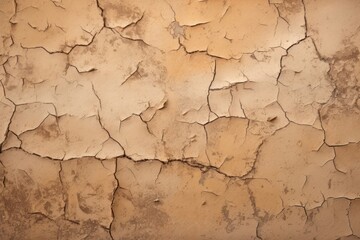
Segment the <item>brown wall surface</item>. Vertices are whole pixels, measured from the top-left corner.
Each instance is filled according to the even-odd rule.
[[[125,239],[148,240],[157,239],[172,240],[289,240],[360,240],[360,0],[0,0],[0,240],[116,240]]]

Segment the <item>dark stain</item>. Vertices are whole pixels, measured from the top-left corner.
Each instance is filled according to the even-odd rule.
[[[336,52],[335,57],[334,55],[334,60],[336,61],[343,60],[343,61],[355,59],[356,60],[360,59],[359,58],[359,56],[360,52],[358,48],[354,46],[348,46],[343,50]]]
[[[226,229],[225,227],[227,233],[230,233],[234,231],[235,229],[235,225],[234,227],[233,221],[230,217],[229,215],[229,211],[227,207],[227,205],[224,205],[221,210],[222,214],[224,218],[225,222],[227,222],[227,224]]]
[[[45,124],[43,124],[35,130],[37,131],[36,133],[37,135],[41,135],[43,138],[47,140],[58,137],[60,135],[58,127],[56,123],[55,122],[47,125]]]
[[[83,212],[87,214],[91,214],[93,212],[91,208],[92,207],[87,206],[85,199],[79,194],[81,193],[77,193],[77,200],[78,198],[79,207]]]

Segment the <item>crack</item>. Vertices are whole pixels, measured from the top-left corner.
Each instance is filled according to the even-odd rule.
[[[54,6],[63,10],[65,10],[67,9],[62,6],[57,2],[56,1],[50,0],[54,5]]]
[[[5,135],[5,140],[3,141],[5,141],[8,135],[10,130],[10,126],[12,123],[13,118],[15,114],[17,105],[10,99],[6,96],[5,88],[1,80],[0,83],[3,89],[4,98],[6,99],[13,104],[13,110],[9,120],[9,122],[6,128],[4,135]],[[0,151],[2,150],[2,146],[3,142],[1,142],[0,147]]]
[[[339,169],[338,168],[336,164],[335,158],[336,160],[337,156],[336,149],[335,147],[331,147],[333,150],[334,154],[334,158],[332,159],[331,160],[335,169],[336,170],[341,173],[346,175],[347,173],[348,172],[344,172]],[[324,144],[327,146],[325,142],[325,138],[324,140]]]
[[[94,35],[89,31],[85,29],[81,26],[80,26],[82,30],[88,34],[93,37]]]
[[[256,82],[249,80],[249,78],[242,72],[243,75],[247,80],[243,82],[232,82],[226,81],[228,85],[227,86],[219,87],[213,87],[209,90],[211,91],[215,91],[222,90],[234,89],[233,88],[246,83],[248,82],[251,83],[256,83]]]
[[[103,28],[106,27],[107,27],[106,24],[106,19],[104,15],[104,10],[100,5],[100,4],[99,0],[96,0],[97,8],[100,10],[102,19],[103,21]]]
[[[228,12],[231,7],[231,5],[228,5],[225,10],[225,12],[224,10],[219,20],[220,23]]]
[[[124,39],[131,41],[133,41],[141,43],[148,47],[153,48],[159,51],[164,54],[165,52],[162,50],[156,47],[151,45],[143,40],[144,39],[138,38],[133,38],[125,36],[120,32],[116,29],[113,30],[118,34],[118,35]]]
[[[302,2],[304,13],[304,21],[305,27],[304,25],[305,31],[305,37],[308,37],[308,27],[307,16],[306,5],[304,0],[301,0]]]
[[[352,201],[350,201],[349,204],[347,211],[348,224],[352,234],[354,234],[354,232],[351,222],[350,218],[349,214],[350,216],[350,211],[352,203]]]
[[[143,162],[159,161],[163,165],[171,164],[173,162],[179,162],[187,165],[190,167],[200,169],[200,171],[204,173],[208,171],[213,170],[222,175],[230,179],[245,180],[242,176],[232,176],[220,171],[219,168],[212,166],[205,165],[197,162],[195,158],[172,159],[167,159],[167,161],[164,161],[159,159],[153,158],[155,159],[145,159],[135,160],[130,156],[125,153],[122,157],[126,158],[134,162],[140,163]]]
[[[210,100],[210,95],[211,87],[214,81],[215,81],[216,73],[217,68],[216,59],[214,61],[213,76],[213,77],[209,85],[207,95],[207,100],[208,106],[210,113],[212,113],[218,118],[220,117],[211,109]]]
[[[248,55],[250,55],[258,51],[254,50],[253,52],[243,52],[238,54],[242,55],[239,57],[224,57],[217,55],[212,54],[208,52],[208,47],[204,50],[195,50],[191,51],[187,49],[185,45],[182,43],[181,42],[179,38],[179,48],[175,50],[171,50],[174,51],[178,51],[181,49],[183,49],[185,52],[187,54],[192,55],[190,54],[202,53],[212,58],[218,59],[229,60],[241,60],[243,54],[244,55],[250,54]],[[226,37],[228,36],[224,36],[224,38],[229,40],[230,39]],[[280,45],[279,47],[281,47]],[[264,52],[266,52],[265,50]]]
[[[3,188],[6,188],[6,177],[4,173],[2,181]],[[2,161],[1,160],[0,158],[0,164],[3,168],[5,171],[6,168]],[[1,150],[0,153],[2,152]]]
[[[142,12],[141,17],[136,20],[137,21],[132,22],[127,25],[123,27],[122,26],[122,31],[123,31],[130,27],[134,27],[137,26],[138,23],[144,18],[145,12],[146,11]]]
[[[48,113],[48,115],[41,121],[40,122],[36,127],[30,128],[22,132],[18,135],[14,133],[15,137],[16,135],[18,139],[22,142],[21,138],[20,140],[21,135],[26,134],[24,133],[30,132],[35,130],[39,127],[46,121],[49,116],[52,116],[56,118],[56,121],[59,132],[60,130],[58,122],[58,118],[62,117],[61,116],[53,115],[55,114]]]
[[[113,140],[115,142],[121,147],[124,152],[125,152],[125,151],[124,147],[119,143],[121,142],[118,142],[115,138],[111,136],[110,132],[105,128],[103,124],[99,113],[98,112],[98,116],[97,114],[96,117],[99,123],[101,128],[107,133],[108,137],[108,139],[106,140],[105,141],[103,144],[108,140],[109,139]],[[95,157],[96,158],[97,153],[95,156],[92,157]],[[99,151],[100,152],[102,149]],[[120,157],[119,155],[118,157]]]
[[[175,22],[178,22],[176,18],[176,13],[171,4],[166,0],[165,1],[170,8],[173,13],[173,17]]]
[[[205,125],[203,125],[203,126],[205,133],[206,140],[205,153],[206,157],[208,161],[209,166],[212,166],[212,164],[208,155],[207,146],[208,148],[208,133]]]
[[[278,76],[276,78],[276,87],[277,85],[279,88],[279,84],[283,85],[279,80],[283,71],[284,66],[283,64],[283,60],[284,58],[289,56],[289,52],[291,49],[292,48],[298,45],[302,42],[306,40],[308,38],[307,35],[307,29],[304,36],[304,37],[296,42],[297,43],[294,43],[286,49],[284,50],[286,51],[285,55],[282,55],[280,59],[280,68]],[[287,115],[287,113],[284,109],[283,107],[278,100],[279,99],[280,89],[278,89],[277,96],[277,102],[279,106],[283,112],[285,117],[289,122],[289,123],[291,122],[295,123],[292,121],[291,121]],[[311,37],[310,39],[312,40]]]
[[[279,102],[278,99],[279,99],[280,89],[278,89],[277,96],[277,101],[276,101],[278,105],[284,114],[285,118],[287,119],[289,123],[293,123],[295,122],[291,121],[287,115],[287,113],[283,107]],[[278,86],[279,84],[283,85],[282,84],[281,82],[278,82]],[[288,125],[287,123],[286,127]]]
[[[4,152],[9,150],[12,149],[17,149],[22,151],[30,155],[36,156],[36,157],[48,159],[52,161],[61,162],[63,161],[63,158],[52,158],[48,156],[44,155],[41,155],[36,153],[30,152],[22,148],[22,142],[20,138],[21,143],[20,147],[13,147],[4,151]],[[70,160],[77,159],[80,157],[75,157],[77,158],[71,158],[67,160]],[[84,157],[92,157],[90,156],[81,156]],[[103,159],[99,159],[97,160],[101,160]]]
[[[309,176],[307,175],[305,175],[305,180],[302,187],[301,191],[304,192],[304,189],[306,185],[308,182],[308,180]]]
[[[89,73],[93,72],[97,70],[96,68],[92,68],[88,70],[81,71],[74,65],[68,63],[67,65],[67,69],[66,71],[70,68],[68,67],[72,67],[80,74]]]
[[[140,64],[143,62],[141,61],[139,62],[138,62],[135,70],[131,73],[130,74],[130,75],[126,77],[126,79],[119,85],[121,86],[123,85],[129,80],[137,74],[141,77],[141,74],[139,72]]]
[[[94,85],[91,81],[91,84],[93,92],[99,103],[100,109],[102,109],[102,103],[101,99],[96,91],[94,87]],[[99,113],[98,114],[99,116]],[[99,118],[100,120],[100,117]]]
[[[112,196],[111,206],[111,210],[112,220],[109,227],[109,234],[112,240],[114,240],[115,239],[112,233],[111,229],[114,222],[115,216],[114,209],[115,197],[116,193],[120,187],[120,183],[119,180],[116,175],[118,170],[118,160],[119,159],[115,158],[115,166],[114,177],[115,179],[117,184],[115,188],[114,189]]]
[[[11,16],[9,20],[10,24],[17,24],[14,22],[12,22],[12,19],[15,18],[18,11],[18,5],[17,0],[13,0],[14,4],[14,14]]]
[[[160,168],[155,180],[155,184],[156,184],[161,173],[163,168],[163,165],[160,165]]]
[[[330,67],[332,65],[329,63],[329,59],[328,59],[324,57],[320,54],[320,51],[319,51],[314,39],[311,36],[307,37],[311,40],[314,46],[315,51],[317,55],[317,56],[320,60],[329,64]],[[330,73],[331,67],[328,72],[329,77],[330,77]]]
[[[284,50],[286,51],[285,55],[282,55],[280,59],[280,70],[278,76],[277,75],[276,80],[277,84],[275,85],[278,85],[279,81],[279,79],[283,70],[283,59],[284,57],[288,57],[289,53],[289,50],[295,46],[299,45],[299,44],[307,39],[307,36],[303,36],[305,37],[301,39],[291,45],[286,49]]]
[[[134,116],[139,118],[141,122],[142,121],[145,124],[147,131],[149,134],[156,138],[155,134],[150,130],[149,125],[149,121],[145,121],[141,115],[143,113],[136,114],[138,113],[132,113],[131,115],[126,117],[127,118],[122,119],[120,123],[119,130],[121,127],[121,122],[123,122],[131,118],[131,117],[135,117]]]
[[[256,228],[255,232],[256,230],[256,237],[261,240],[263,240],[263,238],[261,236],[260,231],[262,224],[259,222],[258,221]]]
[[[98,32],[93,35],[92,36],[89,42],[85,44],[75,44],[71,46],[70,46],[65,43],[62,50],[52,51],[49,50],[42,46],[33,46],[29,47],[23,46],[20,42],[20,47],[24,49],[42,49],[51,55],[54,54],[58,53],[63,54],[70,55],[73,50],[77,47],[87,47],[91,45],[94,41],[97,35],[100,34],[103,29],[107,27],[103,26]],[[65,50],[66,46],[67,47],[71,48],[69,50]],[[80,73],[82,72],[77,71]],[[77,68],[74,66],[73,66],[73,67]]]
[[[206,22],[201,22],[190,25],[185,24],[183,25],[178,25],[181,27],[187,27],[191,28],[192,27],[196,27],[206,25],[210,23],[210,21],[204,21]]]
[[[62,195],[64,203],[63,211],[64,213],[63,212],[64,219],[68,220],[66,219],[67,205],[67,201],[68,201],[64,185],[62,178],[63,170],[62,164],[60,161],[59,164],[60,169],[58,173],[59,179],[62,189]]]
[[[53,222],[58,226],[56,222],[56,221],[49,217],[45,214],[41,212],[29,212],[28,215],[35,215],[42,216],[42,217],[47,219],[51,221],[52,222]]]
[[[139,114],[140,117],[142,121],[147,122],[151,122],[154,118],[158,112],[158,111],[166,108],[168,103],[167,96],[164,96],[162,100],[157,104],[156,104],[153,106],[151,106],[150,102],[147,102],[148,104],[147,108]],[[150,109],[155,109],[154,113],[149,120],[144,120],[144,118],[143,114]]]
[[[274,36],[276,35],[276,31],[278,26],[279,20],[279,18],[283,20],[287,25],[288,31],[290,27],[291,26],[289,22],[282,16],[280,11],[277,5],[278,4],[273,4],[273,5],[275,8],[278,14],[277,22],[275,28]]]
[[[251,169],[246,173],[242,176],[240,177],[243,179],[252,179],[254,178],[249,176],[256,173],[256,168],[258,160],[258,159],[260,152],[261,149],[266,140],[267,139],[263,139],[259,145],[258,146],[256,150],[256,152],[254,160],[252,163]],[[250,125],[250,121],[249,119],[249,123]],[[249,128],[249,125],[248,126]]]
[[[39,28],[34,26],[30,23],[28,21],[28,26],[29,26],[33,29],[40,32],[46,32],[51,26],[47,21],[47,26],[43,29],[39,29]]]
[[[199,193],[203,194],[204,193],[209,194],[214,196],[219,197],[220,195],[208,190],[204,190]]]

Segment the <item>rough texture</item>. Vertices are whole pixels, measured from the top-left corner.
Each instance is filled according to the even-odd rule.
[[[1,0],[0,5],[0,240],[43,240],[197,239],[352,240],[360,239],[360,41],[360,0],[213,0],[209,1],[143,0]]]

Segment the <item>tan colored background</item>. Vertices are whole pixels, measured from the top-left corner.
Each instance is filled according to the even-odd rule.
[[[0,240],[69,240],[172,239],[303,240],[360,239],[360,15],[360,0],[130,0],[0,0]]]

